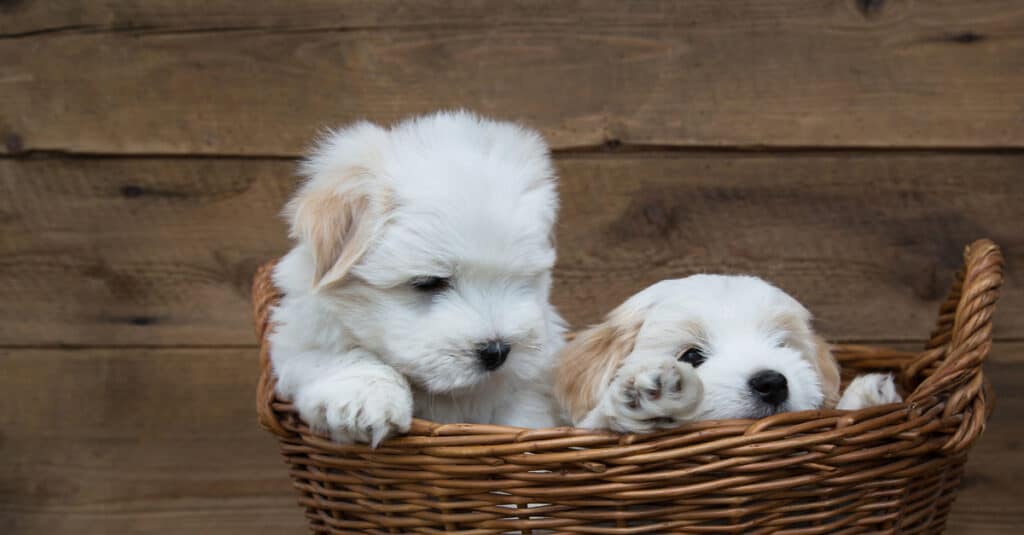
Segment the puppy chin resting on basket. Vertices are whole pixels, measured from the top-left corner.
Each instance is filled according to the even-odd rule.
[[[441,422],[489,423],[540,428],[558,423],[549,387],[554,355],[563,345],[564,324],[548,301],[555,256],[551,235],[557,209],[555,175],[541,136],[515,124],[486,120],[466,112],[446,112],[409,120],[387,129],[365,122],[326,135],[301,167],[306,180],[285,210],[297,245],[277,264],[272,278],[284,297],[272,312],[271,359],[279,397],[291,400],[305,422],[339,442],[368,442],[375,445],[388,436],[408,431],[413,415]]]
[[[785,292],[754,276],[695,275],[687,278],[662,281],[638,293],[610,313],[602,323],[579,334],[560,354],[554,390],[566,418],[578,427],[629,432],[649,432],[699,420],[767,417],[781,412],[833,408],[853,410],[901,400],[890,374],[866,374],[851,381],[840,399],[840,371],[826,343],[812,332],[809,311]]]

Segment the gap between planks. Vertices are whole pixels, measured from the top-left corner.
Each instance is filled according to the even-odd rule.
[[[732,154],[738,156],[787,156],[802,157],[819,155],[824,156],[852,155],[879,156],[902,155],[913,156],[944,155],[1024,155],[1024,147],[1002,146],[973,147],[967,146],[849,146],[815,145],[811,146],[787,145],[668,145],[629,143],[618,140],[609,140],[601,144],[551,149],[551,155],[557,159],[592,157],[640,156],[667,157],[674,155],[711,155]],[[201,160],[291,161],[303,158],[303,154],[284,153],[276,154],[202,153],[89,152],[52,149],[33,149],[9,153],[0,153],[0,160],[79,159],[144,160],[178,159]]]

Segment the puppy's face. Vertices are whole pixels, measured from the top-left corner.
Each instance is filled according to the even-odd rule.
[[[659,298],[652,306],[637,341],[636,350],[670,352],[694,367],[704,386],[704,398],[697,411],[699,419],[758,418],[782,412],[820,408],[837,395],[838,385],[830,365],[810,327],[810,314],[802,305],[785,293],[760,279],[750,277],[702,275],[672,282],[657,291]]]
[[[834,405],[838,396],[839,382],[838,368],[824,343],[814,335],[810,327],[810,314],[803,306],[782,291],[758,278],[742,276],[698,275],[687,278],[660,282],[634,296],[609,316],[609,321],[633,317],[633,325],[614,329],[634,338],[632,346],[617,360],[621,362],[632,355],[671,356],[692,365],[702,383],[704,394],[696,413],[696,419],[759,418],[782,412],[814,409]],[[610,377],[605,372],[603,382]],[[611,363],[602,364],[607,370]]]
[[[359,345],[372,351],[429,392],[451,392],[515,373],[530,378],[546,357],[544,351],[555,316],[547,303],[555,254],[550,238],[557,205],[553,175],[544,146],[535,134],[506,123],[484,121],[468,114],[444,114],[404,123],[386,132],[374,126],[357,165],[334,166],[325,160],[340,147],[321,147],[321,160],[314,159],[306,166],[313,177],[340,177],[340,181],[356,186],[338,189],[339,178],[324,178],[331,195],[365,207],[347,217],[340,246],[313,255],[328,258],[317,283],[319,292],[330,298],[339,321],[343,322]],[[357,248],[356,259],[345,261],[345,251]],[[352,243],[362,227],[365,243]]]

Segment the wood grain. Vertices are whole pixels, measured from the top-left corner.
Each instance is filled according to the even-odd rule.
[[[254,389],[257,361],[255,348],[219,349],[94,349],[74,350],[0,349],[0,389],[6,396],[0,416],[0,531],[6,535],[53,534],[95,535],[121,533],[304,534],[304,520],[271,436],[257,427],[254,415]],[[999,407],[972,456],[964,487],[949,524],[951,534],[1015,534],[1022,520],[1019,505],[1024,498],[1019,482],[1024,476],[1024,458],[1019,453],[1018,415],[1024,411],[1019,385],[1024,379],[1024,343],[998,343],[988,372],[997,392]]]
[[[75,4],[42,0],[18,0],[1,4],[5,17],[0,20],[0,37],[15,37],[49,32],[158,31],[214,31],[274,27],[292,30],[476,25],[481,26],[539,24],[571,26],[581,23],[611,25],[650,24],[657,25],[683,18],[691,26],[715,26],[737,23],[736,15],[741,13],[756,21],[775,19],[805,20],[828,13],[833,17],[844,17],[851,11],[870,21],[885,22],[883,17],[904,18],[928,14],[970,21],[1012,11],[1013,3],[1005,0],[980,0],[967,4],[954,0],[933,0],[925,7],[903,0],[868,3],[839,0],[827,4],[814,0],[785,0],[769,3],[746,0],[734,0],[724,7],[719,0],[691,0],[683,4],[670,0],[650,0],[629,5],[605,0],[567,0],[555,3],[544,0],[513,0],[501,2],[490,0],[423,0],[416,2],[397,0],[268,0],[240,9],[236,0],[108,0],[104,2]]]
[[[243,12],[224,1],[196,2],[197,15],[169,2],[117,2],[81,8],[62,3],[14,2],[1,41],[0,153],[46,150],[92,153],[264,155],[297,155],[319,127],[334,126],[364,117],[383,122],[440,108],[470,107],[486,114],[522,120],[540,129],[558,149],[613,143],[666,146],[1024,147],[1024,5],[1018,2],[886,2],[881,9],[861,10],[862,2],[813,2],[808,0],[627,4],[606,1],[552,5],[534,12],[537,2],[476,2],[466,11],[453,1],[414,7],[404,2],[358,2],[332,7],[313,1],[308,12],[282,1]]]
[[[716,9],[715,0],[693,0],[684,7],[669,0],[652,0],[628,6],[613,2],[586,0],[570,0],[554,3],[544,0],[517,0],[498,2],[491,0],[425,0],[414,2],[395,0],[267,0],[240,9],[236,0],[177,1],[171,0],[109,0],[102,3],[75,4],[40,0],[21,0],[2,4],[6,16],[0,19],[0,37],[17,37],[43,33],[125,31],[144,33],[179,31],[214,31],[265,28],[296,30],[332,29],[340,30],[437,26],[443,27],[539,24],[568,26],[580,22],[591,24],[623,24],[625,15],[634,23],[656,24],[664,22],[666,13],[689,12],[691,24],[726,23],[729,10]],[[778,17],[787,8],[802,11],[816,6],[814,1],[785,0],[779,7],[746,1],[737,3],[736,7],[759,17]]]
[[[1004,245],[1012,277],[1022,251],[1014,199],[1024,199],[1024,185],[1019,180],[1024,161],[1016,156],[950,156],[862,154],[760,155],[743,156],[711,154],[627,159],[578,158],[563,161],[562,211],[558,237],[560,261],[554,299],[576,324],[590,322],[637,291],[657,281],[702,272],[739,272],[762,276],[792,293],[816,314],[821,332],[835,339],[896,340],[919,337],[930,330],[938,301],[945,296],[954,272],[961,266],[963,245],[985,235]],[[1001,334],[1024,332],[1017,323],[1017,293],[1005,293],[997,330]]]
[[[237,349],[121,350],[0,350],[0,390],[6,394],[0,422],[0,532],[9,535],[48,533],[83,535],[125,533],[299,534],[304,522],[273,438],[257,427],[254,410],[258,358],[254,348]]]
[[[832,338],[850,340],[906,340],[926,336],[965,244],[979,237],[992,237],[1006,249],[1010,279],[1019,278],[1024,251],[1019,225],[1020,206],[1024,204],[1024,155],[830,154],[741,155],[706,153],[645,157],[560,157],[562,208],[558,233],[559,258],[553,299],[574,326],[592,322],[633,293],[658,280],[707,271],[747,272],[764,276],[797,296],[818,316],[820,331]],[[287,250],[286,232],[277,214],[294,185],[290,160],[176,159],[56,159],[0,160],[0,295],[0,345],[233,345],[254,343],[248,301],[250,279],[256,265]],[[998,336],[1019,337],[1024,330],[1024,294],[1008,291],[1003,298],[996,327]]]
[[[983,436],[971,451],[963,484],[948,522],[947,531],[950,535],[1001,534],[1009,535],[1019,533],[1024,522],[1024,510],[1021,506],[1024,501],[1024,457],[1021,453],[1020,417],[1024,412],[1024,393],[1020,386],[1024,381],[1024,344],[1017,343],[996,344],[992,361],[986,365],[986,372],[996,391],[996,409]]]
[[[4,294],[0,345],[128,344],[209,345],[255,343],[247,306],[252,274],[259,264],[287,250],[285,230],[277,214],[292,187],[290,162],[187,160],[56,160],[4,161],[0,161],[0,294]]]

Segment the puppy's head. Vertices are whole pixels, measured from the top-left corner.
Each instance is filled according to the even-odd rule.
[[[835,406],[839,391],[839,370],[824,341],[815,336],[810,326],[811,314],[792,297],[761,279],[745,276],[698,275],[687,278],[660,282],[635,295],[610,314],[605,323],[583,333],[562,352],[556,393],[575,421],[596,405],[598,393],[608,384],[621,362],[633,355],[672,356],[693,366],[703,385],[704,396],[697,410],[698,419],[758,418],[782,412]],[[611,351],[601,351],[598,346],[615,348]]]
[[[441,113],[404,122],[387,130],[365,122],[326,136],[302,168],[308,180],[288,207],[294,237],[307,248],[313,265],[311,277],[316,292],[324,296],[349,336],[431,392],[448,392],[512,374],[532,377],[538,372],[548,340],[559,337],[557,318],[547,301],[555,255],[551,237],[557,209],[555,178],[546,147],[539,135],[514,124],[486,120],[465,112]]]

